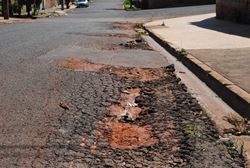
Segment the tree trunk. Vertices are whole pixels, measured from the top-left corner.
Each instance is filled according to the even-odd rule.
[[[9,0],[3,0],[3,11],[4,19],[8,20],[9,18]]]

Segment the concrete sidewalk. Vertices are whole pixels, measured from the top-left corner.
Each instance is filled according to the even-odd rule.
[[[243,116],[250,117],[250,39],[250,25],[242,25],[215,19],[215,13],[200,15],[155,21],[145,24],[144,26],[152,37],[161,44],[169,51],[176,56],[203,81],[209,86],[226,102]],[[178,57],[178,49],[184,49],[187,51],[188,55],[184,57]]]

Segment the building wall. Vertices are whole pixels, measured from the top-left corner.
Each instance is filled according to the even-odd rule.
[[[57,6],[58,4],[57,0],[44,0],[44,5],[45,9],[51,8]]]
[[[250,0],[216,0],[216,12],[217,18],[221,19],[230,20],[238,22],[250,23]]]
[[[215,0],[142,0],[142,8],[146,9],[159,8],[169,7],[178,6],[195,5],[212,4],[216,3],[215,2]]]

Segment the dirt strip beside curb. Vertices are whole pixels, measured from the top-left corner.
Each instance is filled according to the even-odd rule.
[[[242,116],[248,118],[250,118],[250,94],[245,91],[212,69],[212,68],[200,61],[192,55],[188,54],[184,56],[178,52],[178,47],[168,42],[163,40],[159,35],[155,35],[152,30],[152,29],[149,28],[144,26],[144,27],[152,38],[180,61],[205,83],[229,105]]]

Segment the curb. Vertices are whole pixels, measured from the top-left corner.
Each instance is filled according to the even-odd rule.
[[[245,91],[215,71],[210,67],[199,60],[190,54],[185,55],[181,54],[177,51],[178,47],[166,41],[162,40],[160,36],[155,35],[151,29],[150,28],[143,25],[144,29],[148,32],[149,36],[152,38],[164,48],[171,54],[174,56],[181,62],[189,69],[201,80],[212,89],[215,93],[219,95],[221,99],[225,102],[241,115],[246,118],[250,118],[250,94]]]

